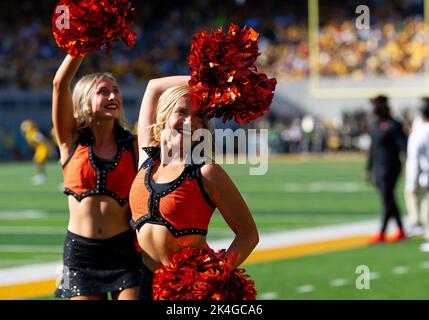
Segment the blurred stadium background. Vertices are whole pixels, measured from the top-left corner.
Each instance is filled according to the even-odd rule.
[[[247,166],[225,166],[247,200],[262,235],[299,232],[310,235],[329,227],[379,219],[380,205],[375,191],[363,182],[364,159],[369,143],[367,129],[370,119],[369,97],[382,93],[390,96],[395,118],[401,120],[407,133],[424,96],[428,96],[429,59],[428,48],[429,0],[357,0],[259,1],[255,0],[195,1],[134,1],[137,18],[133,28],[139,34],[136,46],[129,48],[122,44],[115,45],[112,54],[96,53],[87,57],[77,76],[98,71],[110,71],[117,75],[123,94],[127,117],[131,126],[136,122],[141,98],[148,80],[154,77],[188,73],[187,54],[193,33],[235,23],[252,27],[260,33],[260,47],[259,68],[279,81],[271,111],[248,128],[269,128],[270,163],[268,173],[263,176],[249,176]],[[16,267],[60,261],[67,222],[66,199],[59,190],[62,177],[55,153],[47,167],[47,182],[39,187],[30,184],[34,169],[31,163],[32,151],[21,134],[19,126],[24,119],[33,119],[49,138],[51,127],[51,82],[54,74],[65,55],[56,45],[51,33],[51,14],[56,1],[1,1],[0,7],[0,298],[50,298],[49,291],[53,282],[26,285],[27,280],[17,279],[21,286],[15,286],[6,279]],[[309,243],[307,247],[298,244],[284,251],[267,251],[264,260],[257,254],[250,258],[246,267],[255,279],[261,299],[427,299],[429,263],[429,256],[418,251],[420,238],[397,244],[374,247],[365,247],[364,235],[374,230],[369,228],[361,234],[350,234],[348,244]],[[370,290],[358,290],[355,286],[357,265],[369,265],[373,281]],[[220,241],[231,236],[219,215],[215,215],[210,226],[209,241]],[[354,11],[358,5],[367,5],[370,10],[370,30],[357,30],[355,23],[358,16]],[[405,215],[402,180],[396,194]],[[238,128],[237,124],[216,122],[217,127]]]

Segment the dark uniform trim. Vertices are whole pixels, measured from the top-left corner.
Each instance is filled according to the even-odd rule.
[[[107,174],[115,169],[118,165],[121,158],[122,152],[132,152],[135,170],[137,169],[137,165],[133,142],[135,137],[128,131],[123,128],[116,122],[114,129],[117,145],[117,154],[112,158],[113,164],[107,169],[100,169],[94,160],[95,155],[93,149],[94,137],[91,131],[88,127],[79,130],[79,135],[73,148],[73,150],[63,165],[63,169],[71,158],[79,145],[88,146],[88,156],[91,167],[95,170],[97,176],[96,179],[96,188],[87,191],[81,194],[78,194],[67,188],[64,189],[64,194],[73,196],[79,202],[86,197],[93,195],[106,195],[113,198],[122,206],[126,205],[130,198],[121,198],[116,194],[106,188],[107,178]]]
[[[159,211],[159,203],[161,198],[173,192],[182,185],[186,178],[191,180],[196,178],[202,194],[207,203],[213,208],[217,208],[210,199],[204,190],[200,176],[199,170],[204,163],[198,164],[185,164],[185,167],[181,174],[174,181],[170,183],[167,189],[159,193],[151,186],[150,181],[151,171],[155,161],[159,160],[160,152],[160,147],[143,147],[142,149],[148,154],[148,158],[142,165],[140,169],[143,168],[147,169],[144,180],[145,187],[150,192],[148,202],[148,214],[141,217],[135,221],[131,219],[130,224],[134,230],[138,229],[143,223],[150,223],[163,225],[176,237],[192,234],[200,234],[206,236],[207,234],[207,230],[196,228],[176,229],[172,224],[162,217]]]

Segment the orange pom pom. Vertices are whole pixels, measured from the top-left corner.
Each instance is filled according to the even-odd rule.
[[[52,19],[52,31],[58,46],[65,49],[67,53],[73,56],[81,56],[100,49],[104,47],[108,54],[112,47],[112,43],[121,39],[129,46],[134,46],[136,39],[136,34],[129,27],[134,18],[135,12],[128,0],[80,0],[76,1],[68,0],[61,0],[56,7]]]
[[[155,271],[153,283],[153,292],[154,300],[256,300],[256,291],[254,288],[254,282],[250,280],[244,269],[235,269],[231,272],[228,272],[228,267],[224,249],[216,253],[207,246],[202,249],[192,248],[186,248],[173,255],[170,259],[170,265],[162,267]]]
[[[216,32],[212,31],[209,35],[206,31],[194,35],[189,56],[189,63],[191,71],[191,79],[188,83],[193,90],[192,98],[195,104],[209,117],[222,117],[224,121],[232,119],[241,124],[251,122],[264,114],[268,111],[272,101],[276,84],[276,78],[269,79],[264,73],[258,73],[255,63],[259,54],[257,41],[259,36],[252,28],[241,28],[236,25],[232,25],[227,33],[223,32],[221,28]]]

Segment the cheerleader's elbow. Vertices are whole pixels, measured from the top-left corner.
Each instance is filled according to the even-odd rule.
[[[251,239],[253,246],[253,248],[255,248],[259,242],[259,235],[258,231],[255,231],[252,237],[252,241]]]

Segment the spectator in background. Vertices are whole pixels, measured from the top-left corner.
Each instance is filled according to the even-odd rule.
[[[424,168],[426,165],[424,159],[418,154],[420,150],[416,150],[419,146],[420,135],[422,134],[421,125],[424,124],[423,119],[425,110],[425,106],[424,104],[421,110],[422,116],[419,115],[412,121],[412,125],[409,125],[410,133],[408,140],[407,151],[406,170],[404,196],[408,217],[409,228],[407,232],[408,236],[417,236],[423,233],[421,214],[429,204],[424,196],[420,203],[419,198],[420,187],[425,188],[427,177]],[[425,103],[424,98],[422,103]]]
[[[387,97],[380,95],[370,100],[373,106],[373,112],[376,118],[369,128],[369,133],[371,137],[371,142],[366,169],[366,180],[371,183],[374,182],[379,191],[383,207],[383,216],[382,225],[380,231],[369,239],[370,244],[380,243],[385,241],[385,235],[388,223],[391,218],[395,220],[397,225],[397,229],[394,234],[387,239],[390,242],[401,240],[406,238],[404,232],[399,209],[396,202],[394,194],[396,183],[400,175],[401,168],[400,153],[406,151],[407,140],[401,124],[391,117],[390,110]]]
[[[414,231],[423,224],[424,226],[424,235],[426,242],[421,245],[421,251],[429,252],[429,183],[428,179],[429,175],[429,105],[426,100],[421,111],[422,117],[419,124],[414,126],[409,141],[407,151],[406,174],[406,190],[405,197],[408,213],[412,227],[411,231]],[[418,194],[420,188],[423,193],[423,198],[420,204],[420,211],[418,204]]]
[[[284,140],[288,142],[288,144],[289,152],[294,153],[300,152],[301,148],[301,144],[303,137],[303,133],[301,123],[301,119],[297,118],[295,118],[292,122],[292,123],[289,129],[285,129],[282,133],[284,137]]]
[[[147,1],[133,1],[137,15],[133,28],[138,34],[139,42],[131,49],[116,45],[110,56],[94,55],[88,58],[85,74],[102,69],[112,70],[124,86],[143,83],[156,76],[187,72],[186,56],[188,52],[189,35],[207,27],[228,26],[231,22],[256,28],[260,33],[261,56],[258,63],[261,70],[279,79],[291,79],[307,77],[310,73],[309,52],[309,38],[306,1],[270,1],[270,9],[256,1],[233,2],[225,0],[220,7],[213,1],[200,2],[195,0],[169,6],[168,10],[161,9],[158,3]],[[397,1],[390,3],[386,1],[373,6],[384,10],[374,10],[370,33],[365,30],[356,32],[354,24],[350,22],[355,13],[346,6],[334,6],[320,2],[321,22],[319,33],[319,45],[320,51],[319,68],[321,76],[336,77],[351,77],[360,81],[366,77],[383,75],[396,77],[423,72],[429,42],[425,24],[420,8],[416,7],[411,10],[405,10],[405,5]],[[0,90],[16,89],[29,90],[47,89],[51,84],[51,76],[59,63],[60,50],[53,41],[49,24],[40,23],[50,18],[53,9],[50,5],[40,6],[38,1],[25,1],[25,19],[19,19],[23,9],[5,1],[0,4],[0,58]],[[393,11],[393,14],[379,14]]]
[[[51,147],[49,139],[40,131],[35,123],[31,120],[26,120],[21,123],[21,131],[25,138],[27,142],[34,150],[33,161],[36,167],[36,175],[32,179],[32,183],[35,185],[39,185],[44,183],[46,179],[45,163],[49,156],[51,152]]]

